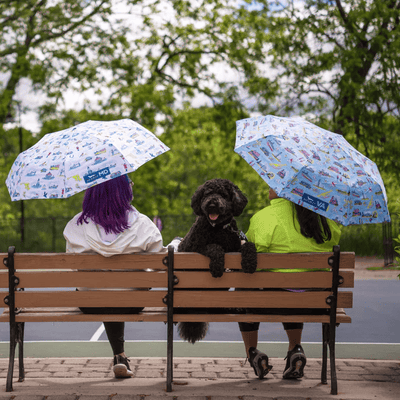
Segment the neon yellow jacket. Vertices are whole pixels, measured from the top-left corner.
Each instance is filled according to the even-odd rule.
[[[246,234],[249,241],[255,243],[257,252],[276,253],[292,253],[315,252],[328,252],[332,251],[334,245],[339,243],[341,232],[339,225],[335,222],[331,220],[327,219],[331,232],[332,236],[331,240],[318,245],[313,238],[306,238],[300,232],[300,227],[295,214],[295,210],[291,202],[283,198],[271,199],[271,205],[258,212],[251,218],[249,228]],[[283,269],[280,272],[293,272],[293,270]]]

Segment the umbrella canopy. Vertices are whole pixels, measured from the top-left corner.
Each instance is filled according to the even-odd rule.
[[[148,161],[169,150],[155,135],[139,124],[129,119],[111,121],[88,121],[67,129],[46,135],[32,147],[18,155],[8,175],[6,182],[12,201],[31,199],[67,198],[90,187],[121,175],[133,172]]]
[[[384,185],[376,164],[352,147],[342,136],[323,129],[299,117],[285,118],[268,115],[240,120],[236,122],[237,128],[235,151],[249,163],[269,186],[280,196],[344,225],[389,222],[390,218],[387,206],[387,198]]]

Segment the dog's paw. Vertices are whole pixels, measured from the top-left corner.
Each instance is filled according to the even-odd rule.
[[[212,276],[215,278],[221,277],[224,273],[225,255],[223,248],[219,245],[214,243],[207,245],[205,252],[203,254],[210,258],[209,267]]]
[[[222,276],[223,274],[225,269],[224,268],[224,264],[210,263],[210,269],[211,275],[215,278],[223,277]]]
[[[241,247],[240,251],[242,255],[242,262],[241,260],[242,270],[246,273],[253,273],[256,271],[257,267],[257,254],[255,244],[251,242],[245,242]]]

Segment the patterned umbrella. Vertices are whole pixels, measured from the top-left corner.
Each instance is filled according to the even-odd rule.
[[[240,120],[236,122],[237,128],[235,151],[249,163],[269,186],[280,196],[344,225],[389,222],[390,216],[387,207],[387,198],[384,185],[376,164],[352,147],[342,136],[323,129],[299,117],[287,118],[268,115]]]
[[[35,145],[18,155],[9,173],[6,182],[12,201],[31,199],[67,198],[90,187],[121,175],[133,172],[148,161],[169,150],[155,135],[134,121],[127,119],[112,121],[89,121],[58,132],[47,134]]]

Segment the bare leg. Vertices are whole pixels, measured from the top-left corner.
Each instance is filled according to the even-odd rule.
[[[242,336],[244,343],[247,357],[250,363],[259,379],[263,379],[273,367],[268,364],[268,356],[257,349],[258,339],[258,330],[255,331],[241,331]]]
[[[303,377],[304,373],[303,371],[306,364],[306,357],[302,348],[301,345],[302,329],[290,329],[286,331],[289,340],[288,353],[286,358],[287,362],[284,370],[283,377],[285,379],[295,379]]]
[[[288,350],[291,351],[297,345],[301,345],[302,331],[302,329],[289,329],[291,330],[286,330],[289,342],[289,346]]]
[[[245,347],[247,358],[249,358],[249,349],[252,347],[257,348],[258,340],[258,330],[256,331],[243,331],[241,332]]]

